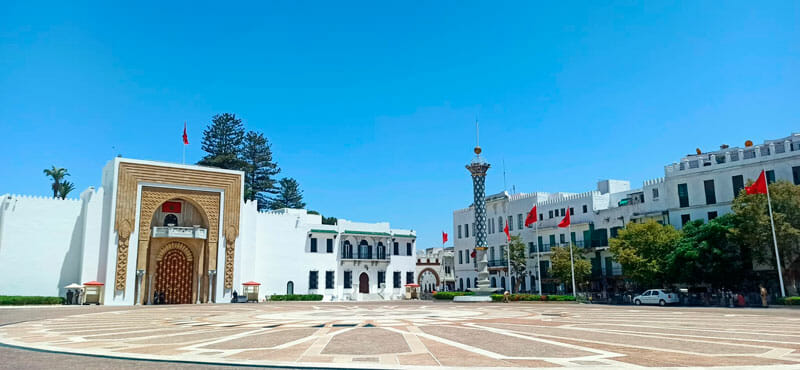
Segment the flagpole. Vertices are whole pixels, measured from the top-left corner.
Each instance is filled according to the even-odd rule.
[[[185,164],[185,154],[186,144],[181,145],[183,146],[182,160],[182,164]]]
[[[541,282],[541,275],[540,271],[541,267],[540,258],[541,245],[539,245],[538,236],[538,226],[539,222],[536,222],[535,229],[535,240],[537,247],[537,264],[536,268],[537,274],[537,286],[539,295],[543,294],[542,293]],[[537,203],[537,212],[538,210],[538,201]]]
[[[571,271],[572,284],[573,290],[573,294],[577,300],[577,293],[575,281],[574,270],[574,264],[573,251],[571,239],[571,221],[570,219],[570,223],[568,226],[568,238],[569,242],[568,245],[570,253]],[[566,211],[569,212],[569,210]]]
[[[781,292],[781,296],[784,297],[786,296],[783,278],[782,273],[782,266],[779,253],[774,222],[773,213],[771,205],[771,199],[769,189],[768,181],[766,181],[766,172],[764,169],[766,192],[770,219],[772,232],[773,241],[775,252],[778,273]]]
[[[512,295],[513,293],[513,286],[511,283],[511,241],[510,239],[507,247],[508,277],[509,291]]]

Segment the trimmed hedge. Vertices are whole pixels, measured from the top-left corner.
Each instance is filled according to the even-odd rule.
[[[800,305],[800,296],[795,296],[791,297],[781,297],[777,298],[776,302],[777,304],[786,305]]]
[[[467,295],[469,296],[474,295],[474,292],[465,292],[451,291],[448,291],[444,292],[436,292],[433,296],[434,299],[443,300],[452,300],[457,296],[463,296]]]
[[[0,296],[0,305],[48,305],[63,304],[65,300],[63,297],[32,296]]]
[[[575,301],[575,297],[571,295],[547,295],[525,294],[512,294],[508,297],[510,301],[569,301]],[[502,294],[494,294],[491,296],[493,301],[500,302],[504,299]]]
[[[314,294],[307,294],[305,295],[271,295],[269,298],[270,301],[322,301],[324,295]]]

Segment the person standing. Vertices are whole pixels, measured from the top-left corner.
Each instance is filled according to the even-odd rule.
[[[763,306],[765,308],[768,307],[767,297],[768,293],[766,289],[763,285],[764,284],[760,284],[760,292],[762,304],[762,308]]]

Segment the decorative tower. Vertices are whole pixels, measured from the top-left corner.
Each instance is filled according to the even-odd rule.
[[[463,296],[455,297],[457,301],[491,301],[490,295],[497,290],[490,287],[487,254],[487,238],[486,229],[487,225],[485,199],[485,182],[486,174],[491,165],[480,156],[482,151],[479,145],[479,141],[476,141],[476,147],[473,149],[476,155],[466,167],[469,171],[473,180],[474,210],[474,228],[476,257],[478,274],[478,279],[477,286],[471,290],[477,295],[473,296]],[[476,123],[476,133],[477,131],[477,121]]]

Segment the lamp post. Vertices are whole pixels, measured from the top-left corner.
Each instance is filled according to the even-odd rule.
[[[214,294],[215,278],[216,274],[216,270],[208,270],[208,287],[209,291],[208,296],[208,303],[216,302],[215,301]]]
[[[136,270],[136,283],[135,287],[136,291],[135,297],[136,301],[135,300],[135,305],[140,305],[141,303],[141,293],[142,289],[143,277],[145,273],[145,270],[139,269],[140,270]]]

